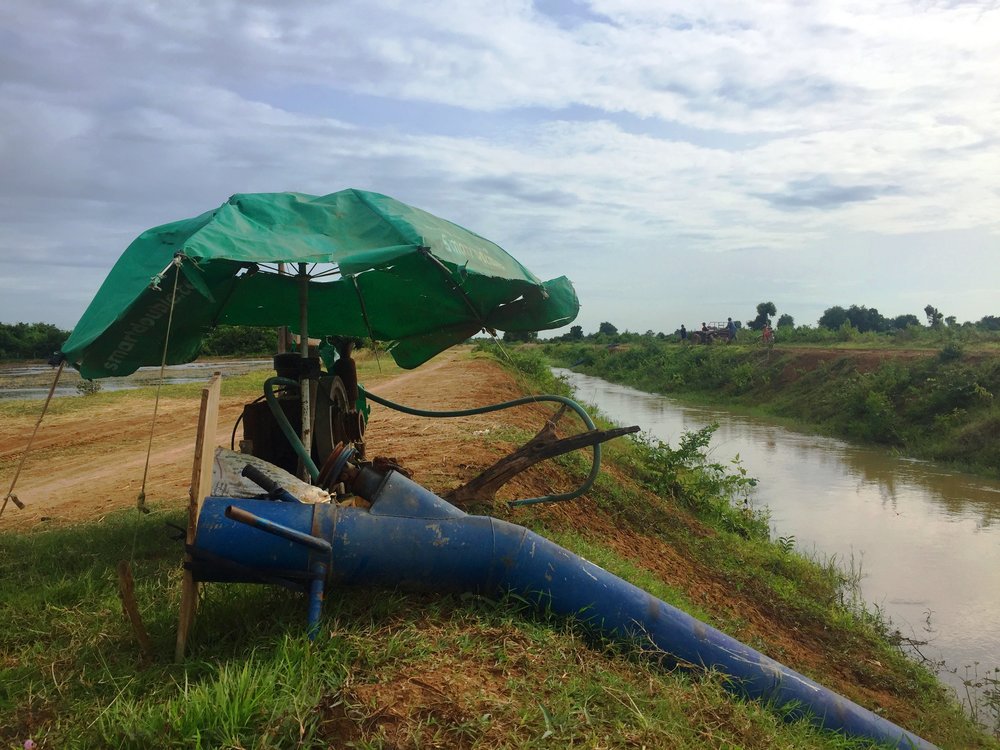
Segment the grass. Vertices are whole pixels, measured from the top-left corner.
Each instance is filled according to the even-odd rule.
[[[161,522],[181,520],[176,513],[141,517],[125,512],[80,527],[2,537],[3,575],[0,591],[6,628],[2,634],[3,678],[0,682],[0,746],[13,747],[32,737],[41,747],[193,748],[394,747],[547,747],[586,746],[713,747],[865,747],[822,733],[803,723],[787,725],[763,706],[733,700],[715,677],[666,672],[607,643],[596,642],[570,622],[528,612],[516,602],[495,602],[475,597],[435,597],[347,592],[329,598],[323,617],[324,636],[313,645],[303,638],[304,601],[279,590],[244,586],[210,586],[202,606],[191,659],[179,666],[169,662],[176,609],[179,548],[162,535]],[[119,557],[130,557],[133,543],[138,599],[158,657],[150,667],[139,668],[137,649],[116,600],[113,566]]]
[[[305,598],[280,589],[242,585],[206,585],[186,662],[172,663],[179,595],[181,544],[169,538],[164,522],[183,524],[181,512],[156,509],[148,517],[126,510],[83,525],[0,535],[0,726],[0,748],[19,747],[30,737],[43,748],[537,748],[571,747],[772,748],[863,748],[868,744],[818,730],[803,721],[789,723],[769,707],[732,698],[718,675],[663,670],[636,650],[602,640],[574,621],[530,610],[520,600],[343,590],[328,592],[318,641],[305,640]],[[877,622],[844,606],[843,576],[833,567],[820,568],[771,540],[735,501],[740,487],[686,455],[682,461],[654,447],[621,440],[607,450],[607,469],[586,503],[516,512],[516,519],[606,568],[780,659],[786,641],[817,635],[813,676],[822,681],[854,665],[848,679],[867,689],[892,689],[891,717],[946,747],[995,747],[938,691],[931,677],[894,650]],[[152,664],[142,665],[137,644],[120,611],[114,568],[120,559],[130,560],[136,580],[136,597],[155,650]],[[587,461],[574,454],[559,461],[568,480],[586,475]],[[885,664],[884,671],[868,675],[857,666],[869,658]],[[235,395],[257,393],[253,378],[236,387]],[[652,564],[669,550],[680,566]],[[721,600],[704,594],[722,586],[727,595]],[[612,547],[606,529],[615,528],[620,543]],[[543,368],[535,368],[539,383],[549,376]],[[109,395],[127,404],[129,392]]]

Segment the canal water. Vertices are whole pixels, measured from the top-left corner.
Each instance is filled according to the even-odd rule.
[[[919,649],[928,658],[947,662],[939,677],[964,695],[961,680],[977,666],[980,675],[1000,665],[1000,482],[945,470],[933,464],[896,457],[879,450],[856,446],[839,440],[793,431],[761,419],[714,407],[686,406],[673,400],[558,368],[554,372],[567,380],[580,400],[595,406],[608,418],[623,425],[640,425],[646,434],[675,446],[683,432],[718,423],[710,448],[713,460],[724,463],[738,455],[748,473],[760,481],[753,499],[756,507],[769,509],[773,537],[794,537],[796,549],[824,561],[834,556],[842,568],[862,570],[861,591],[870,607],[877,607],[905,637],[929,643]]]

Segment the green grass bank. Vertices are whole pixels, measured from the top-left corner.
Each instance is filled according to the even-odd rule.
[[[183,551],[163,523],[183,523],[175,505],[144,516],[126,511],[74,526],[0,535],[0,748],[21,748],[29,738],[43,748],[768,748],[869,748],[870,744],[817,730],[805,722],[788,723],[766,706],[736,699],[724,690],[717,675],[664,670],[642,654],[598,639],[574,621],[533,613],[515,600],[344,590],[328,592],[319,640],[310,645],[304,635],[305,599],[274,587],[207,585],[186,662],[172,663]],[[819,565],[768,539],[768,523],[742,502],[750,478],[704,457],[705,435],[694,434],[675,448],[620,440],[608,446],[606,469],[586,501],[511,511],[501,502],[488,511],[529,527],[946,748],[997,748],[925,670],[907,659],[880,621],[860,607],[851,579],[835,567]],[[139,606],[153,642],[153,660],[143,664],[118,600],[114,565],[121,559],[131,560]],[[519,376],[543,392],[556,388],[541,362],[518,357]],[[575,453],[557,462],[561,480],[580,481],[587,472],[587,460]]]
[[[992,476],[1000,476],[1000,412],[994,395],[1000,394],[1000,357],[993,351],[967,350],[952,342],[936,350],[911,350],[895,348],[819,347],[743,344],[696,346],[656,340],[650,337],[621,346],[564,343],[544,345],[542,351],[553,363],[655,393],[673,394],[719,404],[730,404],[788,420],[818,431],[858,442],[883,445],[906,455],[948,463],[961,469]]]

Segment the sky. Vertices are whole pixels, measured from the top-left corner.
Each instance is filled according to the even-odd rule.
[[[620,329],[674,331],[681,323],[754,318],[757,303],[769,300],[799,323],[814,323],[828,306],[867,305],[889,317],[933,306],[961,321],[1000,314],[1000,8],[998,2],[908,2],[596,0],[465,0],[458,2],[198,0],[8,0],[0,5],[0,323],[45,321],[72,329],[120,253],[142,230],[218,207],[233,193],[292,191],[324,195],[351,187],[384,193],[456,222],[498,243],[541,278],[569,275],[582,302],[578,323],[589,333],[608,320]]]

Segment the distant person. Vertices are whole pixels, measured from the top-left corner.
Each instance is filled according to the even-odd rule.
[[[762,331],[762,339],[763,343],[768,345],[773,344],[774,340],[774,333],[772,328],[769,322],[766,322]]]
[[[736,333],[737,329],[735,323],[730,316],[727,320],[726,330],[729,340],[732,341],[736,339]]]
[[[688,336],[686,328],[682,323],[679,333],[681,342],[684,343],[687,341]]]
[[[705,322],[702,322],[701,326],[701,330],[704,334],[708,332],[708,328]]]

